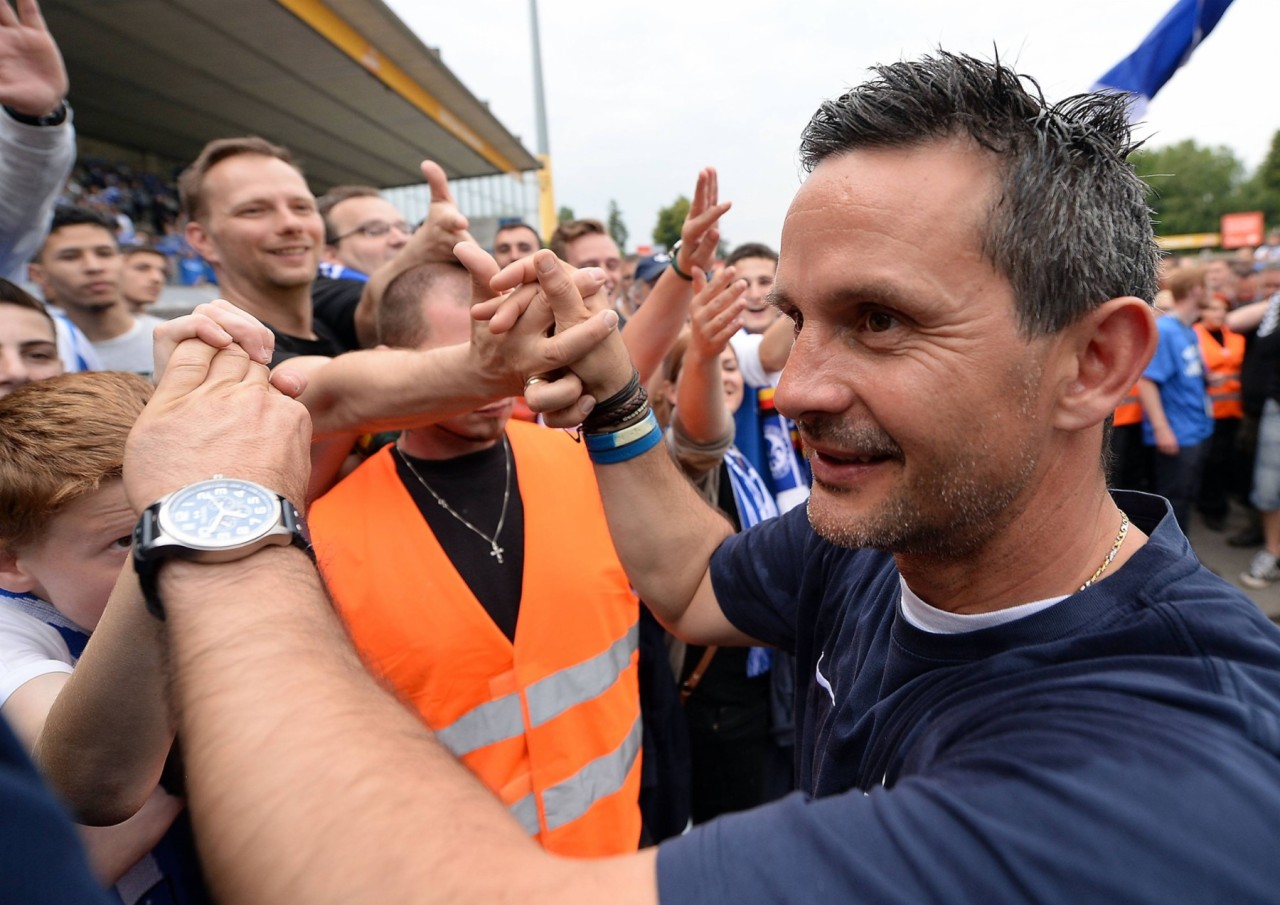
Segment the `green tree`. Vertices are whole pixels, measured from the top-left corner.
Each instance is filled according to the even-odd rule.
[[[659,209],[658,218],[652,234],[653,242],[669,250],[681,238],[681,230],[690,208],[690,201],[685,195],[680,195],[670,206]]]
[[[629,232],[623,220],[622,215],[616,200],[611,199],[608,204],[607,229],[620,251],[625,252]]]
[[[557,216],[557,222],[563,223],[564,222],[577,219],[572,208],[566,206],[562,206],[558,209]]]
[[[1273,135],[1269,151],[1259,168],[1245,185],[1245,192],[1248,199],[1253,202],[1248,209],[1263,210],[1268,228],[1280,226],[1280,130]]]
[[[1204,147],[1189,139],[1169,146],[1137,152],[1131,157],[1136,170],[1150,188],[1149,201],[1154,211],[1155,228],[1158,235],[1168,235],[1218,231],[1222,214],[1237,210],[1251,209],[1244,164],[1226,146]]]

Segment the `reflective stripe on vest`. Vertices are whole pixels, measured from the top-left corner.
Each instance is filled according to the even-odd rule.
[[[642,720],[638,716],[630,731],[620,746],[612,752],[602,756],[584,766],[576,775],[543,791],[543,801],[548,829],[554,830],[582,817],[595,802],[620,790],[634,765],[640,750],[642,737]]]
[[[548,830],[555,830],[583,816],[597,801],[621,790],[640,752],[643,734],[642,720],[637,718],[631,730],[619,748],[585,766],[578,774],[544,791],[543,798]],[[508,810],[531,836],[540,832],[536,795],[530,794],[511,805]]]
[[[539,726],[574,706],[595,698],[612,686],[629,666],[632,656],[638,649],[638,625],[633,625],[626,634],[597,656],[540,680],[526,689],[531,726]],[[525,728],[518,694],[511,694],[480,705],[463,715],[452,724],[437,731],[436,736],[454,755],[460,757],[497,742],[523,734]]]
[[[631,626],[627,633],[599,655],[560,672],[547,677],[529,686],[527,696],[531,726],[538,726],[578,704],[596,697],[612,686],[629,666],[632,656],[638,649],[639,623]]]

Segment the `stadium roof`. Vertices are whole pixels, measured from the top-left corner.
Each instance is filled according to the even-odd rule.
[[[65,56],[71,82],[70,97],[80,135],[179,161],[191,160],[211,138],[257,134],[290,148],[301,161],[316,191],[347,182],[388,186],[420,182],[419,160],[431,156],[454,178],[536,169],[539,162],[396,16],[379,0],[111,0],[42,0],[42,11]]]

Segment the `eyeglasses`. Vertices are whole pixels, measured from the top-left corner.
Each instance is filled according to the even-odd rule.
[[[360,234],[369,237],[381,237],[395,230],[406,236],[412,234],[414,228],[405,221],[399,221],[392,223],[376,220],[359,225],[347,233],[335,237],[329,240],[329,244],[335,244],[356,234]]]

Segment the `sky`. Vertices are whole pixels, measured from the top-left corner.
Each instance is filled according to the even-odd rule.
[[[1050,101],[1083,91],[1134,49],[1173,5],[1173,0],[863,0],[652,0],[643,4],[605,0],[540,0],[539,16],[550,147],[557,205],[603,220],[609,200],[616,200],[630,233],[629,248],[648,243],[659,210],[681,194],[691,197],[699,168],[718,168],[721,198],[734,202],[720,227],[729,245],[758,240],[777,247],[787,206],[803,178],[797,155],[799,134],[818,104],[865,80],[869,65],[909,59],[938,48],[990,58],[993,51],[1039,81]],[[1156,147],[1187,139],[1231,148],[1251,170],[1262,161],[1280,124],[1280,1],[1235,0],[1211,35],[1154,99],[1138,132]],[[444,62],[528,149],[537,152],[528,0],[467,0],[461,3],[384,0],[426,45],[439,48]]]

